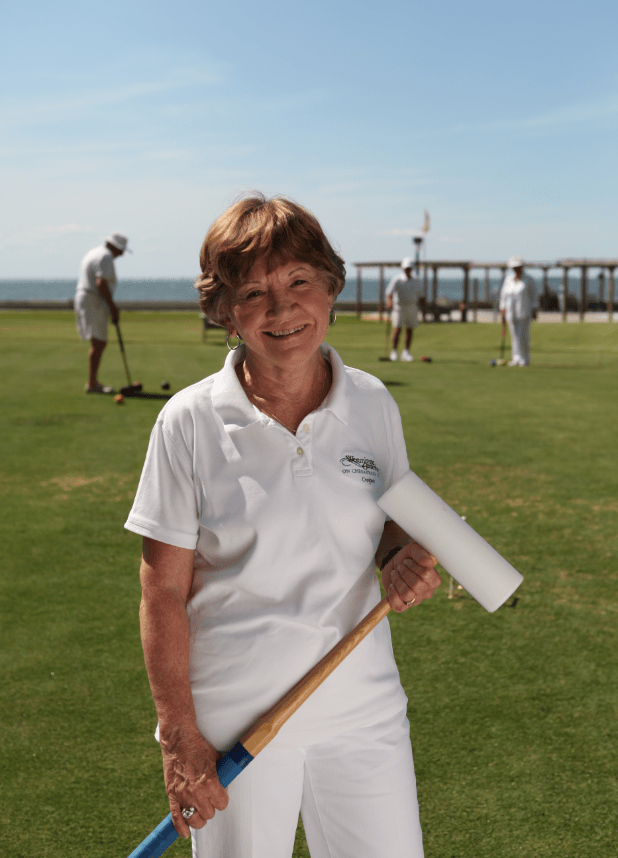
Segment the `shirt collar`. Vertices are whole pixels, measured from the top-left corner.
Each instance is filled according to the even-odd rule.
[[[244,428],[269,418],[257,410],[249,400],[236,374],[236,365],[243,360],[246,352],[246,346],[242,344],[228,354],[223,367],[215,376],[212,391],[212,400],[214,408],[228,430]],[[347,423],[349,408],[349,396],[347,388],[347,379],[344,365],[336,351],[326,342],[320,346],[323,356],[331,363],[333,378],[332,385],[328,395],[317,412],[329,410],[343,423]]]

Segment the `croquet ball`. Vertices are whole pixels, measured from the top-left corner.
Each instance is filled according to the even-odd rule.
[[[491,366],[496,366],[496,360],[491,360],[490,363]]]
[[[132,386],[136,388],[140,388],[142,387],[141,382],[137,381],[132,382]]]
[[[500,366],[504,366],[505,364],[505,363],[504,359],[500,359],[497,361],[497,365]]]
[[[164,380],[161,384],[161,388],[164,390],[168,390],[170,389],[170,385],[169,382],[165,381]]]
[[[116,394],[114,398],[115,402],[120,405],[124,403],[124,398],[123,394]]]
[[[424,362],[432,362],[432,358],[424,355],[421,356],[421,361]]]

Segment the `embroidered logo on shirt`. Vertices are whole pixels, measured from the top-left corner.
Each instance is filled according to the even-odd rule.
[[[347,474],[347,473],[362,474],[362,481],[372,483],[376,481],[372,478],[379,477],[379,469],[376,465],[373,459],[365,457],[358,457],[348,454],[339,461],[342,466],[342,473]]]

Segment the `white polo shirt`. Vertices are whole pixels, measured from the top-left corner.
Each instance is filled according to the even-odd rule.
[[[399,410],[381,381],[361,371],[344,366],[334,349],[323,343],[322,350],[333,368],[333,384],[327,399],[303,421],[295,436],[255,407],[246,396],[233,367],[244,355],[244,346],[229,355],[221,371],[176,394],[162,410],[153,429],[142,476],[126,527],[134,532],[176,546],[195,549],[194,578],[187,609],[191,628],[191,681],[200,732],[218,749],[227,749],[380,601],[380,591],[373,560],[386,518],[375,501],[409,469]],[[304,745],[332,737],[349,728],[372,723],[407,705],[392,652],[389,623],[384,619],[283,727],[272,746]]]
[[[507,321],[531,319],[533,311],[537,310],[539,305],[537,288],[533,279],[524,274],[520,279],[516,279],[514,272],[509,272],[504,280],[499,299],[499,309],[505,311]]]
[[[107,245],[103,244],[89,251],[82,260],[76,291],[76,295],[93,294],[98,296],[100,294],[96,286],[96,280],[104,277],[113,296],[117,283],[113,256]]]
[[[392,297],[394,308],[405,307],[416,305],[422,294],[422,287],[418,280],[412,276],[408,279],[403,272],[392,278],[386,290],[385,297]]]

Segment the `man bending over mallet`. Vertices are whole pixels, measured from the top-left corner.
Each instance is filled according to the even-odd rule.
[[[119,320],[119,311],[113,296],[117,283],[113,259],[122,256],[127,249],[128,239],[120,233],[112,233],[104,243],[89,251],[82,260],[74,305],[80,339],[90,341],[90,346],[88,362],[89,378],[85,388],[85,393],[98,393],[111,394],[114,390],[109,386],[103,385],[97,377],[102,354],[107,344],[107,322],[110,315],[115,325]]]

